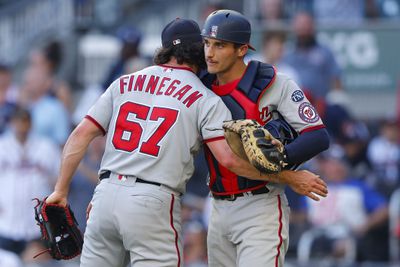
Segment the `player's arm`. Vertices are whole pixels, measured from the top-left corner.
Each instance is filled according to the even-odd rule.
[[[300,135],[292,142],[285,147],[287,158],[287,162],[291,165],[301,164],[309,160],[323,151],[329,148],[330,139],[327,131],[317,111],[310,102],[296,83],[289,79],[284,84],[283,88],[279,89],[280,96],[273,102],[277,104],[277,110],[283,117]],[[264,106],[268,105],[268,98],[272,95],[265,95],[260,101],[260,105]]]
[[[324,197],[327,195],[327,185],[319,176],[305,170],[297,171],[285,170],[276,174],[270,174],[268,175],[262,174],[248,162],[235,155],[230,148],[225,139],[215,140],[215,141],[206,143],[216,159],[222,165],[238,175],[246,177],[250,179],[257,180],[267,181],[276,183],[287,184],[296,192],[309,197],[315,200],[320,200],[315,194]]]
[[[48,197],[46,202],[51,203],[55,203],[63,205],[67,205],[67,197],[69,190],[70,184],[73,176],[80,162],[84,156],[88,146],[93,139],[98,136],[103,134],[99,127],[89,120],[85,118],[74,130],[69,137],[65,145],[63,150],[59,177],[55,186],[54,192]]]
[[[320,153],[329,148],[330,143],[329,134],[325,128],[321,128],[315,130],[303,132],[291,143],[285,146],[285,148],[287,155],[287,162],[290,164],[300,164],[309,160]]]

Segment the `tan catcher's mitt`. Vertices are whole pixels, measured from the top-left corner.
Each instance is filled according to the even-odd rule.
[[[256,120],[244,119],[242,120],[233,120],[224,122],[223,126],[225,138],[234,153],[243,159],[248,161],[261,172],[268,174],[280,172],[286,164],[284,161],[285,157],[284,150],[284,145],[277,139],[272,136],[269,131],[262,127]],[[276,144],[272,144],[272,140],[276,140]]]

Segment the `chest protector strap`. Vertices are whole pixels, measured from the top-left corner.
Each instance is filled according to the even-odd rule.
[[[221,97],[224,102],[231,111],[233,119],[257,119],[258,113],[258,107],[257,109],[258,100],[266,89],[273,84],[275,77],[275,70],[273,66],[268,64],[262,63],[258,61],[250,61],[244,73],[235,90],[240,91],[241,95],[247,98],[247,103],[251,102],[255,104],[251,105],[246,105],[246,101],[243,101],[237,98],[238,96],[234,90],[232,94],[221,96]],[[248,179],[245,177],[238,176],[223,167],[214,159],[213,161],[209,160],[209,165],[214,171],[211,172],[210,179],[210,186],[212,191],[221,193],[225,192],[244,191],[259,189],[267,184],[267,182]],[[216,81],[210,77],[212,75],[206,75],[202,80],[207,86],[211,86],[210,80]],[[229,179],[235,180],[228,183],[223,181],[231,180]],[[235,189],[232,188],[231,184],[235,184]],[[213,158],[212,154],[210,152],[210,158]]]
[[[276,72],[273,66],[269,64],[264,63],[257,61],[249,61],[247,68],[237,87],[240,91],[244,93],[247,97],[255,103],[257,103],[257,101],[265,89],[272,85],[272,84],[275,79]]]

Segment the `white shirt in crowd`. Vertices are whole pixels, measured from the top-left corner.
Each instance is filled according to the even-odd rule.
[[[60,162],[61,152],[59,146],[47,139],[41,138],[34,136],[29,136],[25,144],[21,145],[12,133],[8,133],[0,137],[0,167],[1,171],[0,180],[0,236],[11,239],[18,240],[31,240],[40,237],[40,231],[34,219],[34,210],[35,202],[31,199],[36,198],[40,199],[51,193],[56,180]]]

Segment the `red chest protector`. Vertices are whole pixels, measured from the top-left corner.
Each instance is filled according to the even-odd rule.
[[[255,61],[251,61],[248,65],[241,79],[232,82],[221,86],[212,85],[215,80],[215,75],[207,75],[202,78],[203,83],[221,97],[224,102],[231,112],[233,119],[254,119],[263,124],[263,111],[258,111],[258,102],[264,92],[273,84],[275,77],[275,68],[271,65]],[[210,172],[210,178],[209,187],[214,194],[226,195],[245,192],[263,187],[267,182],[252,180],[246,178],[235,174],[219,164],[207,147],[205,145],[205,153]]]

